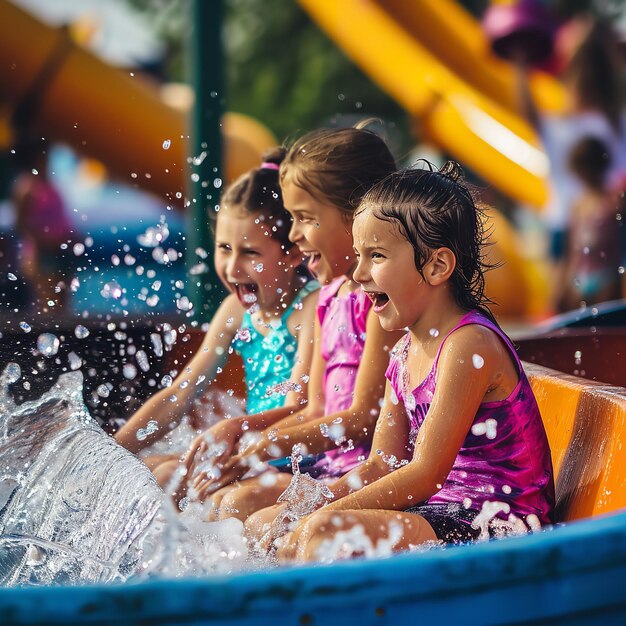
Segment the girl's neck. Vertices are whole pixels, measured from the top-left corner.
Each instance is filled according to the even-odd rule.
[[[431,344],[438,345],[468,311],[458,306],[454,298],[449,297],[447,290],[443,291],[434,290],[431,301],[421,316],[409,329],[412,344],[426,346]]]
[[[261,323],[269,321],[273,319],[279,318],[287,311],[301,289],[304,285],[299,274],[294,270],[292,274],[291,279],[288,286],[283,287],[283,291],[275,306],[263,309],[258,308],[251,316]]]
[[[344,272],[340,272],[333,276],[332,281],[336,280],[341,277],[345,277],[346,281],[342,285],[339,291],[340,294],[347,293],[353,291],[355,291],[361,287],[352,277],[357,265],[356,260],[352,259],[347,267]]]

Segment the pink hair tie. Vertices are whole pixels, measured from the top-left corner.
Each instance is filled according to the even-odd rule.
[[[278,171],[281,167],[277,164],[272,162],[262,162],[260,168],[261,169],[274,170]]]

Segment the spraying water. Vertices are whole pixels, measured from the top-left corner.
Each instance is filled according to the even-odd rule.
[[[71,584],[123,581],[132,577],[197,575],[215,572],[223,573],[246,566],[247,553],[240,522],[233,520],[216,523],[203,522],[199,509],[190,506],[183,516],[175,513],[169,497],[165,497],[147,467],[103,432],[87,411],[82,398],[82,376],[79,371],[62,375],[50,391],[37,400],[17,406],[9,396],[9,386],[20,378],[19,366],[11,364],[0,378],[0,586]]]

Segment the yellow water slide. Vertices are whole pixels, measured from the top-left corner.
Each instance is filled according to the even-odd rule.
[[[545,180],[548,164],[531,127],[515,112],[515,81],[512,69],[504,62],[494,57],[478,22],[453,0],[298,0],[321,28],[376,82],[393,97],[417,120],[425,137],[468,166],[491,184],[514,199],[540,208],[547,198]],[[543,73],[535,73],[531,89],[541,109],[559,111],[564,105],[565,96],[559,83]]]
[[[66,30],[49,27],[6,0],[0,0],[0,125],[5,131],[1,149],[6,149],[12,143],[10,121],[18,109],[27,114],[32,130],[53,141],[69,144],[81,154],[97,159],[105,164],[111,175],[155,193],[172,204],[181,206],[187,168],[188,113],[164,103],[156,86],[136,75],[110,66],[74,42]],[[274,136],[259,123],[246,116],[230,113],[222,119],[226,177],[230,180],[259,163],[261,151],[276,144]]]
[[[494,56],[478,22],[453,0],[299,0],[300,4],[345,53],[415,118],[423,136],[483,177],[489,183],[514,199],[538,208],[545,203],[547,193],[545,181],[548,164],[532,128],[516,112],[515,75],[510,65]],[[502,317],[518,319],[545,315],[548,304],[547,270],[542,263],[525,259],[521,254],[516,232],[497,211],[488,214],[492,245],[487,249],[489,261],[503,266],[486,274],[486,293],[499,305],[493,311]],[[532,94],[542,110],[557,112],[565,106],[564,90],[558,82],[544,73],[536,72],[531,79]]]

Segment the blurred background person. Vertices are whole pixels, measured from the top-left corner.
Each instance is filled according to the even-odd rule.
[[[621,276],[619,268],[623,256],[621,212],[624,208],[623,190],[609,185],[608,174],[612,165],[612,159],[606,144],[594,137],[584,137],[571,150],[568,160],[569,171],[575,176],[582,189],[572,203],[564,251],[562,280],[557,280],[556,307],[561,311],[573,309],[584,303],[588,305],[619,298],[621,294]]]
[[[550,164],[549,185],[550,197],[544,213],[545,224],[549,232],[551,256],[558,269],[564,258],[568,229],[574,206],[583,191],[589,194],[588,169],[584,176],[570,167],[570,154],[582,139],[595,139],[603,144],[606,157],[603,162],[605,183],[612,186],[626,168],[626,124],[623,113],[623,88],[621,80],[622,65],[619,57],[618,40],[612,27],[608,22],[582,17],[569,32],[576,33],[580,41],[566,64],[563,77],[568,95],[568,110],[560,116],[545,116],[540,114],[532,98],[528,78],[528,59],[521,49],[515,59],[518,70],[521,111],[538,132]],[[561,266],[556,275],[563,271]]]
[[[73,235],[72,225],[67,215],[64,200],[56,187],[49,178],[48,165],[48,143],[44,140],[25,136],[19,142],[15,150],[18,169],[12,191],[12,198],[15,210],[15,227],[20,240],[19,271],[30,286],[33,294],[32,307],[38,310],[46,310],[53,306],[61,308],[66,304],[68,298],[67,291],[69,284],[69,256],[61,249],[61,245],[71,242]]]

